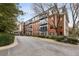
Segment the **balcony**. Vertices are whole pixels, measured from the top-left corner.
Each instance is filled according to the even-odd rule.
[[[32,24],[31,25],[30,23],[29,28],[32,28]]]
[[[41,19],[39,23],[41,25],[39,26],[47,25],[47,19],[46,18],[42,20]]]
[[[42,23],[44,24],[40,24],[40,26],[43,26],[48,24],[46,23]]]
[[[47,30],[47,26],[43,26],[41,27],[40,27],[39,31],[42,32],[46,32]]]
[[[48,17],[45,15],[39,15],[39,19],[42,20]]]

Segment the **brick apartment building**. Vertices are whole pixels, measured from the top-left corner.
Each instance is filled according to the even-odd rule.
[[[32,24],[32,35],[36,35],[35,36],[39,35],[39,20],[34,20]]]
[[[56,29],[54,29],[54,27],[56,25],[59,25],[58,27],[60,28],[57,28],[57,34],[60,35],[64,35],[64,14],[60,14],[60,21],[59,22],[58,22],[57,17],[57,14],[52,14],[54,15],[49,16],[48,21],[48,33],[51,35],[56,35]],[[53,25],[52,27],[53,23],[56,24],[54,26]],[[57,24],[57,23],[57,22],[59,23]],[[55,19],[55,20],[54,21],[54,19]]]
[[[25,21],[25,27],[24,25],[25,29],[25,35],[32,35],[32,19],[28,20],[26,23]]]
[[[15,29],[13,33],[17,35],[19,35],[24,34],[23,30],[24,32],[24,22],[21,22],[17,21],[16,24],[17,25],[16,30]]]
[[[57,34],[60,35],[68,35],[68,22],[70,21],[68,21],[66,12],[61,12],[61,11],[60,9],[59,19],[58,21],[58,16],[57,18],[58,14],[54,12],[55,13],[50,12],[54,9],[50,9],[48,10],[49,16],[43,15],[45,14],[40,14],[25,22],[25,35],[36,35],[34,36],[43,35],[56,35],[56,30],[57,32]],[[59,24],[58,23],[59,28],[57,28],[57,31],[54,27],[55,24],[56,26],[58,22]]]

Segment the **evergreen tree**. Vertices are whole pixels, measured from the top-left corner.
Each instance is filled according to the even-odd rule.
[[[21,12],[23,11],[19,10],[19,5],[14,3],[0,3],[0,32],[10,32],[14,31],[14,30],[16,27],[17,16],[21,15],[22,13]]]

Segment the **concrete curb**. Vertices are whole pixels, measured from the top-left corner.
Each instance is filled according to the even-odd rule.
[[[13,43],[9,45],[0,47],[0,51],[3,50],[9,49],[15,47],[18,43],[16,39],[15,39]]]

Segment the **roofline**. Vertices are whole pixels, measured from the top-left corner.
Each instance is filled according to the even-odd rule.
[[[31,18],[24,22],[30,21],[29,20],[34,18],[40,15],[42,15],[42,13],[39,13],[41,14],[35,15],[35,16]],[[44,12],[51,10],[49,9],[55,8],[53,7],[55,6],[51,7]],[[63,8],[61,7],[62,8],[57,8],[59,9]]]

